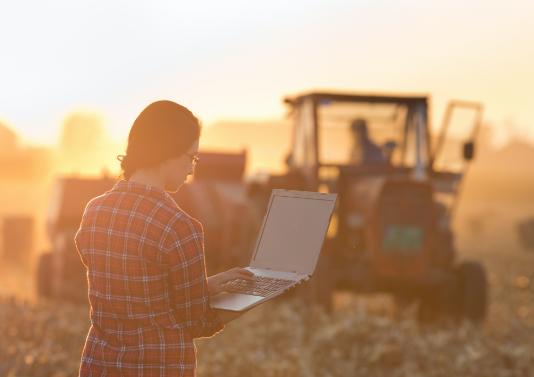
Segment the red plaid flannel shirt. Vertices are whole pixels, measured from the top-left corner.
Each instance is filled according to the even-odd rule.
[[[87,206],[75,241],[82,260],[87,268],[92,325],[87,338],[80,368],[80,376],[194,376],[196,364],[196,351],[193,338],[210,337],[224,328],[217,315],[211,308],[204,263],[203,244],[203,232],[201,224],[184,213],[164,191],[159,188],[122,180],[108,193],[92,200]]]

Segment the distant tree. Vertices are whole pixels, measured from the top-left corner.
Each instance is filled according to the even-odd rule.
[[[83,112],[75,112],[68,116],[64,121],[61,134],[60,145],[61,149],[68,154],[78,155],[86,153],[97,148],[103,143],[105,138],[104,129],[102,123],[102,119],[98,114]]]
[[[63,123],[61,132],[59,149],[60,155],[59,165],[64,172],[80,172],[84,173],[97,171],[101,169],[102,161],[102,151],[106,146],[107,140],[101,116],[94,113],[77,111],[66,117]]]

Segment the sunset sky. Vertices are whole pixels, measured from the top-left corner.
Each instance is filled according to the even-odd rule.
[[[0,12],[0,120],[16,130],[26,140],[35,144],[51,144],[57,141],[62,120],[71,111],[81,109],[102,113],[113,140],[123,140],[137,114],[151,101],[168,98],[188,107],[203,118],[207,126],[223,119],[275,119],[283,116],[282,96],[316,88],[372,92],[429,93],[433,97],[434,124],[440,120],[446,101],[451,98],[482,101],[486,107],[486,119],[495,125],[502,140],[510,130],[534,141],[534,1],[458,1],[390,1],[271,1],[262,2],[240,1],[93,1],[1,2]]]

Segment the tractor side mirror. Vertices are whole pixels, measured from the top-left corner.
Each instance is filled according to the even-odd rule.
[[[465,160],[468,161],[472,160],[474,157],[474,143],[472,142],[466,142],[463,146],[463,155]]]

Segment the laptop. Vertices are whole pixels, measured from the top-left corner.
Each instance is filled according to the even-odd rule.
[[[326,194],[322,193],[275,189],[271,194],[267,209],[251,259],[250,266],[246,268],[254,273],[253,281],[237,280],[233,289],[211,297],[211,306],[215,308],[236,311],[242,311],[263,303],[306,281],[313,275],[324,240],[326,235],[337,198],[337,194]]]

